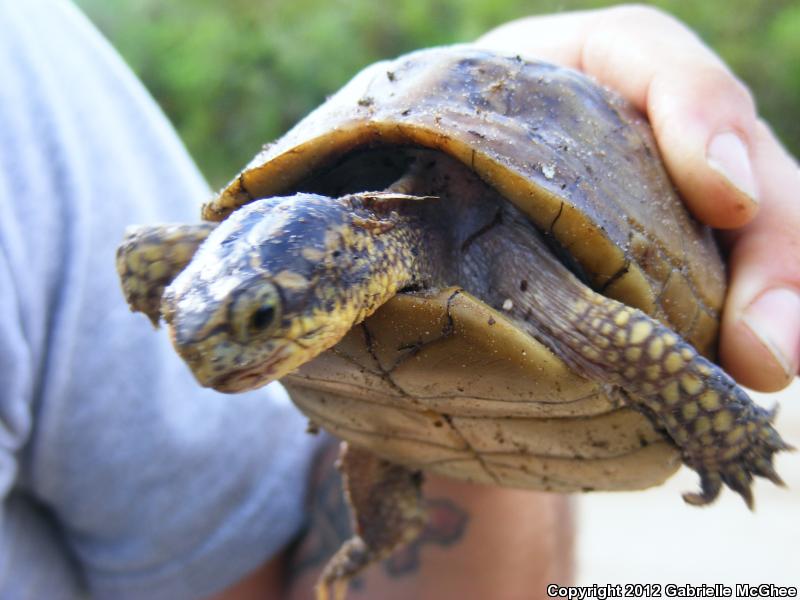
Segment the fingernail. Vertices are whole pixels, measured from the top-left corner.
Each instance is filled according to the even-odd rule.
[[[715,135],[711,140],[707,148],[707,161],[712,168],[720,173],[734,186],[754,202],[758,202],[756,185],[746,145],[738,135],[732,132],[726,132]]]
[[[775,362],[779,364],[789,378],[794,377],[800,363],[800,291],[789,288],[772,288],[759,296],[746,310],[743,317],[743,322],[775,358]]]

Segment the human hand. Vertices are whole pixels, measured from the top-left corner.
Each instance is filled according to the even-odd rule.
[[[476,44],[486,48],[536,58],[582,70],[605,85],[618,91],[649,117],[668,172],[679,189],[690,211],[702,222],[724,231],[721,237],[728,248],[729,288],[721,326],[720,357],[724,367],[742,384],[761,391],[774,391],[789,385],[800,364],[800,202],[795,195],[800,188],[800,168],[763,121],[759,119],[750,91],[690,29],[669,15],[651,7],[629,5],[605,9],[525,18],[507,23],[480,37]]]

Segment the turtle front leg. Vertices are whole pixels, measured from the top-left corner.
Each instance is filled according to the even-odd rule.
[[[216,223],[201,223],[190,225],[145,225],[126,228],[124,239],[117,250],[116,264],[125,297],[132,311],[145,313],[156,328],[158,327],[162,294],[164,290],[186,266],[190,261],[198,248],[216,226]]]
[[[422,474],[380,458],[367,451],[342,442],[338,467],[342,473],[345,496],[351,511],[354,536],[345,542],[327,564],[319,580],[316,590],[317,600],[341,600],[345,598],[349,581],[370,565],[387,557],[399,546],[411,542],[421,533],[426,521],[426,516],[421,493]]]
[[[694,505],[708,504],[716,498],[723,484],[740,494],[752,510],[753,506],[751,483],[754,475],[765,477],[778,485],[784,484],[772,465],[774,452],[791,449],[772,426],[776,410],[765,410],[754,403],[743,389],[718,366],[706,359],[674,332],[640,311],[594,293],[571,305],[570,355],[582,369],[620,387],[631,404],[646,413],[656,426],[665,430],[681,450],[684,463],[700,474],[702,492],[684,494],[684,501]]]

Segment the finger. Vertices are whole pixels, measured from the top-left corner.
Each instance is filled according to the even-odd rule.
[[[605,10],[563,14],[551,17],[522,19],[502,26],[478,40],[477,45],[501,51],[520,53],[581,69],[606,85],[620,92],[649,117],[667,168],[682,193],[688,207],[700,220],[714,227],[729,228],[742,226],[753,218],[758,208],[758,191],[751,164],[751,150],[756,118],[754,103],[747,89],[697,36],[677,20],[654,8],[635,6],[624,6]]]
[[[506,23],[488,32],[476,40],[476,45],[498,52],[514,55],[518,54],[532,58],[546,61],[580,70],[584,43],[589,34],[591,25],[598,17],[598,11],[579,11],[549,15],[526,17]]]
[[[775,391],[788,385],[796,374],[800,365],[800,228],[800,168],[765,125],[759,123],[755,136],[755,172],[762,184],[763,206],[755,220],[745,228],[729,236],[734,243],[729,261],[731,276],[728,299],[722,322],[720,355],[724,366],[735,378],[748,387],[764,391]]]

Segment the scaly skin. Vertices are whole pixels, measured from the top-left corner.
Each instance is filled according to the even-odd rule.
[[[738,492],[752,508],[750,485],[754,474],[782,484],[771,463],[774,452],[790,448],[771,425],[775,413],[756,406],[728,375],[673,332],[647,315],[590,290],[556,260],[519,214],[509,207],[464,250],[464,269],[454,259],[458,239],[447,239],[446,228],[432,225],[457,216],[437,211],[437,201],[394,193],[363,193],[335,199],[309,194],[257,201],[240,209],[213,231],[196,256],[165,291],[162,308],[176,347],[201,383],[229,393],[253,388],[277,379],[334,345],[354,326],[403,288],[459,284],[501,310],[504,296],[514,300],[507,312],[524,329],[541,339],[579,373],[620,390],[628,402],[648,415],[657,427],[665,430],[682,452],[684,462],[701,475],[702,493],[683,496],[692,505],[712,502],[723,484]],[[128,240],[119,257],[127,272],[126,287],[163,286],[164,277],[139,280],[134,258],[152,255],[154,230]],[[530,290],[502,290],[510,273],[529,273]],[[184,234],[195,245],[209,229],[185,230]],[[502,267],[484,261],[485,255],[505,256]],[[137,293],[136,298],[152,298],[159,290]],[[154,319],[153,301],[140,302]],[[169,264],[180,265],[186,258],[182,252]],[[167,240],[175,248],[175,234]]]
[[[566,351],[589,372],[604,371],[609,382],[618,386],[633,405],[642,408],[656,426],[664,429],[681,450],[684,463],[700,473],[702,493],[684,493],[684,500],[693,505],[706,505],[716,498],[723,483],[741,495],[749,507],[754,508],[750,484],[754,475],[766,477],[776,484],[784,485],[772,465],[772,456],[776,451],[790,449],[771,424],[776,413],[755,405],[743,389],[719,367],[698,354],[696,350],[673,332],[640,311],[592,292],[585,294],[587,300],[579,300],[566,307],[575,343]]]
[[[434,264],[433,256],[442,256],[441,242],[420,222],[418,214],[401,215],[391,209],[397,203],[416,203],[418,199],[394,193],[370,193],[333,199],[312,194],[255,201],[233,214],[214,231],[192,261],[163,293],[162,314],[169,325],[174,344],[201,384],[230,393],[254,388],[279,378],[338,342],[350,330],[403,288],[430,284],[431,272],[417,269],[421,253],[428,255],[423,264]],[[383,207],[375,212],[369,207],[378,204]]]
[[[329,561],[320,577],[317,587],[317,600],[343,600],[346,594],[347,583],[369,565],[389,557],[397,547],[412,542],[424,528],[426,521],[426,514],[421,492],[422,474],[382,459],[367,451],[342,442],[337,468],[342,472],[345,494],[353,515],[353,537],[346,541]]]
[[[202,223],[194,225],[147,225],[130,227],[125,232],[125,236],[117,251],[116,264],[121,281],[124,295],[132,311],[145,313],[156,328],[161,316],[160,308],[163,291],[185,267],[191,260],[200,245],[216,227],[217,223]]]
[[[518,326],[545,343],[578,373],[613,387],[669,435],[681,451],[684,463],[700,473],[702,491],[683,495],[688,504],[701,505],[715,500],[723,484],[738,492],[752,508],[751,482],[755,474],[782,484],[772,465],[774,452],[789,448],[771,425],[774,414],[755,405],[730,377],[669,329],[642,312],[593,292],[557,261],[517,209],[500,203],[483,224],[472,217],[472,234],[447,225],[450,219],[468,219],[469,202],[445,202],[394,193],[361,193],[335,199],[309,194],[256,201],[239,209],[209,235],[194,257],[165,291],[161,308],[177,349],[202,384],[230,392],[259,387],[287,373],[334,345],[353,327],[402,289],[458,284],[516,320]],[[327,565],[317,591],[320,599],[344,597],[347,581],[419,531],[423,512],[419,499],[419,481],[409,470],[356,451],[342,462],[358,532]],[[139,256],[151,255],[156,229],[127,241],[118,258],[130,297],[150,299],[163,289],[164,274],[147,279],[148,270],[135,267]],[[154,302],[136,300],[134,308],[154,312]],[[177,271],[185,262],[183,254],[168,263]],[[524,275],[531,285],[520,286],[512,275]],[[195,242],[203,233],[189,229],[186,236]]]
[[[750,485],[754,475],[764,476],[780,486],[782,482],[772,466],[773,453],[790,448],[771,425],[775,415],[753,403],[744,390],[718,366],[706,359],[676,333],[642,312],[595,292],[581,282],[560,263],[530,229],[524,217],[510,207],[505,207],[492,229],[486,230],[470,249],[471,264],[480,265],[474,279],[486,282],[485,287],[474,291],[500,308],[506,297],[512,306],[505,311],[532,335],[540,339],[577,372],[589,378],[612,386],[622,393],[625,400],[648,416],[656,428],[665,430],[681,451],[684,464],[700,473],[702,490],[700,494],[684,494],[684,500],[695,505],[707,504],[716,498],[723,483],[741,495],[749,507],[754,506]],[[482,265],[480,257],[493,254],[504,256],[507,273],[535,272],[529,289],[520,290],[515,279],[493,274],[492,265]]]

